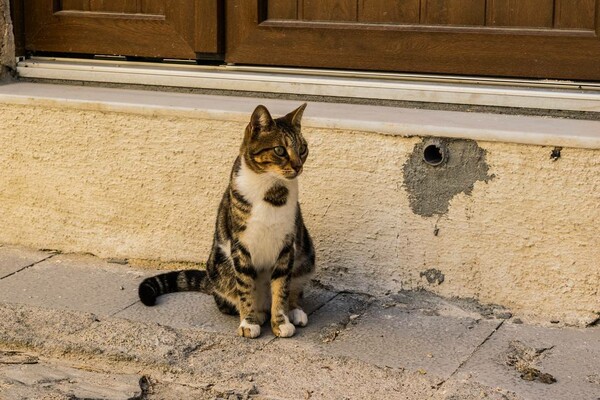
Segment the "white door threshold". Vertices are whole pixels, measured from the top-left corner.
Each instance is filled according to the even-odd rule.
[[[112,60],[49,58],[38,57],[19,61],[17,70],[20,77],[27,78],[155,86],[304,95],[372,99],[501,107],[593,112],[600,112],[600,83],[560,81],[484,78],[365,72],[261,67],[223,66],[201,66],[192,64],[131,62],[118,59]]]
[[[527,116],[416,109],[368,105],[309,102],[303,121],[303,127],[367,132],[404,137],[442,137],[563,147],[600,149],[600,121]],[[164,116],[246,122],[255,106],[263,103],[276,115],[281,115],[298,106],[300,101],[232,96],[221,96],[128,89],[25,82],[16,82],[0,86],[0,121],[3,105],[14,105],[68,108],[89,111],[116,112],[158,116]]]

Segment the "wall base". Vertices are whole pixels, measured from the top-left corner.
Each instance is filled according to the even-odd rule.
[[[554,321],[582,327],[597,319],[600,308],[597,227],[594,222],[600,220],[600,149],[529,145],[478,140],[447,139],[448,163],[440,167],[421,165],[420,153],[431,138],[394,136],[360,130],[319,127],[310,110],[325,112],[322,104],[314,103],[307,107],[305,133],[311,151],[301,182],[301,205],[318,252],[319,280],[338,288],[378,294],[422,287],[445,296],[458,296],[506,306],[523,318],[546,323]],[[25,104],[5,98],[0,109],[0,169],[5,172],[0,179],[0,242],[75,252],[89,252],[103,257],[132,258],[200,262],[208,256],[217,206],[239,147],[247,117],[189,112],[176,114],[108,108],[102,101],[75,103],[62,102]],[[297,105],[294,101],[269,105],[276,115]],[[249,111],[259,100],[245,99]],[[432,200],[432,207],[423,207],[423,202]]]

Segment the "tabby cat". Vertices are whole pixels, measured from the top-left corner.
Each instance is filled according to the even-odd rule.
[[[315,269],[315,253],[311,238],[304,224],[298,202],[298,179],[308,155],[307,143],[301,132],[301,120],[306,104],[280,118],[274,119],[263,105],[256,107],[246,128],[239,155],[234,162],[228,186],[219,205],[213,243],[206,270],[187,270],[170,272],[145,279],[139,286],[139,297],[145,305],[152,306],[159,295],[182,291],[199,291],[213,295],[220,312],[239,316],[241,321],[237,333],[241,336],[254,338],[260,335],[262,325],[269,314],[273,333],[279,337],[291,337],[295,332],[295,326],[306,326],[307,316],[300,304],[304,286]]]

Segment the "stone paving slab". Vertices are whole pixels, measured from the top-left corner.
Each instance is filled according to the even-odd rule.
[[[461,400],[481,399],[484,393],[490,399],[600,399],[600,326],[584,329],[551,329],[493,319],[494,313],[462,302],[446,300],[426,292],[404,292],[376,299],[367,295],[334,292],[314,285],[306,291],[305,307],[309,314],[309,324],[290,339],[274,339],[267,324],[259,341],[236,337],[237,318],[219,313],[211,296],[197,293],[179,293],[161,297],[156,307],[145,307],[137,300],[137,287],[143,278],[156,272],[135,270],[126,265],[114,265],[92,256],[56,255],[0,281],[0,342],[6,350],[33,349],[46,358],[74,357],[93,369],[89,379],[72,377],[79,365],[56,367],[56,359],[46,370],[26,356],[11,362],[11,356],[0,357],[0,391],[8,387],[24,399],[28,390],[43,389],[50,398],[69,399],[70,393],[81,398],[105,398],[93,391],[99,388],[134,387],[133,382],[143,373],[157,377],[169,370],[166,383],[155,381],[156,398],[170,398],[162,393],[186,392],[185,385],[194,385],[197,395],[177,398],[216,398],[231,390],[246,397],[256,392],[281,398],[336,398],[393,398]],[[522,380],[515,367],[518,357],[512,355],[512,365],[507,365],[508,354],[515,349],[530,349],[534,357],[527,362],[538,372],[552,374],[558,381],[552,384]],[[128,382],[126,386],[111,386],[110,375],[120,375]],[[112,366],[121,365],[123,369],[111,374]],[[44,379],[52,383],[41,389]],[[114,392],[114,399],[122,394]]]
[[[16,246],[6,246],[0,246],[0,279],[4,278],[8,275],[12,274],[30,265],[40,262],[40,261],[52,256],[53,253],[43,251],[39,251]]]
[[[600,400],[600,327],[593,327],[585,329],[567,328],[546,328],[534,326],[505,323],[472,357],[459,371],[456,376],[457,380],[464,379],[493,387],[505,387],[525,399],[580,400]],[[533,382],[521,379],[522,371],[528,372],[527,367],[549,374],[556,379],[555,383],[543,383],[533,375],[529,374],[529,379],[534,378]],[[515,349],[528,349],[527,354],[516,354],[519,364],[514,363]]]
[[[140,377],[132,374],[111,374],[100,372],[73,368],[69,366],[46,362],[29,357],[29,362],[24,364],[16,360],[13,364],[9,357],[0,362],[0,391],[2,400],[43,399],[74,399],[115,400],[126,400],[134,398],[140,398],[142,391],[140,384]],[[20,354],[14,353],[17,358]]]
[[[114,265],[96,257],[84,255],[60,254],[4,279],[0,280],[0,302],[26,304],[30,305],[96,313],[98,315],[111,315],[121,310],[138,300],[137,287],[139,283],[148,273],[133,270],[122,265]]]
[[[205,331],[235,334],[239,323],[238,317],[223,314],[217,309],[212,296],[200,293],[184,293],[165,294],[159,298],[156,306],[148,307],[139,302],[116,314],[116,317],[140,321],[153,321],[170,327],[200,329]],[[320,307],[336,295],[334,292],[309,286],[305,291],[304,304],[305,311],[309,314]],[[263,325],[261,337],[272,337],[268,324]]]
[[[401,368],[419,372],[430,376],[440,382],[450,377],[454,372],[499,325],[501,321],[469,318],[459,318],[436,315],[427,315],[421,312],[375,304],[368,308],[363,315],[354,314],[345,329],[340,331],[327,347],[327,351],[339,355],[344,355],[362,360],[382,367]],[[326,306],[322,312],[327,313]]]

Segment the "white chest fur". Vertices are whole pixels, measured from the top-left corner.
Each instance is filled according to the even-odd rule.
[[[285,242],[286,236],[294,232],[298,193],[298,184],[297,179],[287,180],[273,173],[258,174],[249,169],[242,160],[241,168],[235,181],[237,189],[252,205],[251,214],[247,222],[246,229],[240,236],[241,243],[250,251],[254,267],[258,269],[264,269],[273,267]],[[276,184],[285,185],[289,191],[286,204],[278,207],[264,201],[265,193]]]

